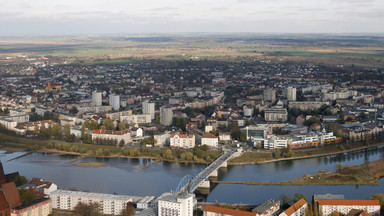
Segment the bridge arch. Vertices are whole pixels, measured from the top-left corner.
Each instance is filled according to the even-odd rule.
[[[179,192],[183,187],[191,182],[194,178],[192,175],[187,175],[183,177],[180,181],[176,189],[176,192]]]

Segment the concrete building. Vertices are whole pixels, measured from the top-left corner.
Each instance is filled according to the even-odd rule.
[[[241,132],[245,132],[247,137],[247,139],[256,138],[266,138],[270,130],[270,129],[269,125],[265,124],[266,125],[251,125],[241,129]]]
[[[379,216],[380,214],[380,204],[379,200],[352,200],[330,199],[325,199],[323,200],[321,199],[317,201],[319,206],[319,210],[322,215],[325,216],[331,216],[333,212],[337,212],[343,215],[346,215],[353,209],[363,210],[374,216],[375,215]]]
[[[302,198],[301,199],[286,210],[282,213],[278,215],[281,216],[304,216],[305,214],[305,210],[307,206],[307,202]]]
[[[269,138],[267,143],[264,143],[264,148],[267,149],[274,149],[285,148],[290,144],[292,140],[291,137],[287,136],[275,136],[275,135]]]
[[[196,199],[194,194],[189,194],[177,196],[173,194],[168,194],[170,195],[164,196],[158,200],[158,216],[193,216],[193,213],[194,207],[196,203]]]
[[[273,102],[277,101],[276,100],[276,90],[272,89],[267,89],[263,91],[263,93],[264,101]]]
[[[155,119],[155,103],[152,103],[148,101],[144,101],[143,103],[142,101],[142,106],[143,114],[150,114],[151,118],[151,120]]]
[[[133,198],[129,196],[121,195],[104,194],[100,193],[94,193],[75,191],[59,190],[55,190],[57,191],[52,192],[50,196],[52,200],[52,208],[58,209],[72,211],[76,205],[80,202],[87,203],[98,203],[100,206],[103,214],[115,215],[119,215],[123,209],[125,209],[128,202],[132,202]]]
[[[313,110],[320,109],[322,105],[327,105],[331,104],[329,102],[325,102],[309,101],[293,101],[288,103],[290,104],[288,105],[289,109],[296,109],[304,111],[309,110]]]
[[[117,143],[119,143],[123,140],[125,144],[131,142],[131,134],[129,130],[120,131],[102,130],[93,130],[92,133],[92,140],[93,142],[98,139],[115,140],[117,140]]]
[[[23,205],[12,208],[10,212],[10,216],[48,216],[52,211],[52,203],[50,198],[46,198],[44,197],[33,201],[29,203],[23,204]]]
[[[277,201],[273,200],[269,200],[261,204],[252,210],[253,213],[256,213],[256,216],[272,216],[276,215],[276,214],[280,209],[280,202],[278,199]]]
[[[190,134],[174,134],[170,135],[170,147],[173,148],[194,148],[195,146],[195,136]]]
[[[170,137],[170,136],[169,132],[166,132],[162,134],[155,134],[154,137],[155,142],[154,145],[156,147],[162,147],[168,143],[169,143]]]
[[[120,95],[111,94],[109,97],[109,103],[111,107],[112,105],[112,109],[115,111],[118,111],[120,108]]]
[[[206,133],[201,136],[201,145],[206,145],[210,148],[218,148],[218,139],[215,135],[208,133]]]
[[[206,216],[256,216],[256,213],[252,212],[245,211],[236,209],[232,209],[221,207],[210,205],[206,205],[203,211],[203,215]]]
[[[139,115],[135,115],[123,116],[120,117],[120,121],[124,123],[133,124],[151,123],[151,116],[148,114],[143,114]]]
[[[145,197],[138,202],[137,203],[137,208],[140,209],[147,209],[151,207],[151,202],[156,198],[153,196],[147,196]]]
[[[296,101],[296,88],[292,87],[288,87],[286,90],[286,96],[289,102],[290,101]]]
[[[249,105],[244,105],[246,106],[243,106],[244,117],[251,117],[253,115],[254,109],[253,107]]]
[[[287,121],[288,117],[288,114],[287,109],[283,108],[275,107],[271,108],[266,108],[265,111],[265,121],[271,121],[278,122]]]
[[[103,93],[94,91],[93,93],[92,91],[92,101],[94,105],[94,106],[98,107],[96,106],[102,106],[102,94]]]
[[[172,124],[173,112],[172,108],[170,107],[162,106],[160,109],[160,123],[161,125],[170,126]]]

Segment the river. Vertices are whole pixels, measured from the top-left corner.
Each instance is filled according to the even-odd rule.
[[[9,161],[25,153],[22,152],[7,153],[4,151],[0,151],[0,158],[6,173],[18,171],[29,179],[33,177],[39,177],[56,183],[59,188],[74,188],[87,191],[107,193],[116,193],[136,196],[157,195],[176,189],[179,182],[184,176],[196,174],[206,167],[206,165],[196,164],[184,164],[163,162],[157,163],[140,172],[140,168],[153,162],[154,160],[148,159],[104,158],[87,158],[79,160],[79,162],[102,162],[108,165],[104,167],[78,167],[66,163],[80,156],[70,155],[61,155],[41,153],[34,153],[18,159]],[[384,158],[384,148],[357,153],[349,153],[333,156],[287,161],[274,162],[258,165],[230,166],[226,169],[221,169],[217,180],[228,181],[275,181],[290,180],[308,174],[314,174],[321,170],[334,171],[336,163],[340,163],[345,166],[362,164],[366,161],[372,161]],[[205,197],[207,202],[217,202],[256,204],[271,199],[279,199],[280,194],[286,194],[292,197],[296,193],[304,193],[309,198],[314,194],[323,194],[327,193],[344,194],[346,199],[369,199],[374,193],[384,193],[384,179],[382,178],[379,186],[275,186],[248,185],[226,184],[217,184],[211,191],[209,195]]]

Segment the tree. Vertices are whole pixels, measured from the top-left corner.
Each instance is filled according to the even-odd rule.
[[[80,111],[74,106],[73,105],[69,111],[70,114],[75,115]]]
[[[343,169],[343,165],[340,163],[339,163],[335,165],[336,172],[341,172]]]
[[[98,203],[92,203],[88,204],[80,202],[75,206],[73,213],[74,212],[74,216],[97,216],[101,215],[101,211],[100,206]]]
[[[281,204],[283,209],[285,209],[289,207],[292,200],[287,194],[282,194],[280,197]]]
[[[25,189],[19,189],[20,194],[22,203],[24,204],[29,203],[37,199],[37,197],[36,193],[33,192],[29,190]]]
[[[336,211],[335,211],[330,215],[333,216],[340,216],[340,214]]]
[[[104,119],[103,126],[104,126],[106,130],[113,130],[115,129],[114,122],[110,119],[106,119],[105,121]]]
[[[295,194],[293,199],[295,203],[297,202],[302,198],[306,201],[308,201],[307,196],[306,198],[305,194],[301,193],[297,193]]]
[[[382,193],[377,193],[379,194],[374,194],[371,198],[371,200],[379,200],[381,207],[382,214],[384,211],[384,194]]]
[[[20,186],[28,183],[28,181],[26,177],[24,176],[17,176],[15,177],[11,180],[11,181],[15,183],[17,185],[15,186]]]
[[[126,130],[126,127],[124,123],[120,122],[118,125],[118,129],[119,131],[123,131]]]
[[[164,159],[172,159],[172,151],[169,149],[167,149],[164,154]]]
[[[64,134],[65,138],[69,139],[67,138],[69,138],[71,134],[70,133],[70,126],[71,125],[67,124],[65,125],[64,126]]]
[[[134,206],[132,202],[128,202],[125,209],[122,210],[121,215],[122,216],[133,216],[135,214],[135,210]]]

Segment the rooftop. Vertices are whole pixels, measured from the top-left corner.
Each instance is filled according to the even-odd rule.
[[[93,198],[104,199],[122,200],[124,201],[132,199],[133,197],[125,195],[115,195],[111,194],[95,193],[86,192],[76,191],[60,190],[56,190],[51,193],[51,195],[55,195],[55,194],[59,195],[78,196]]]

